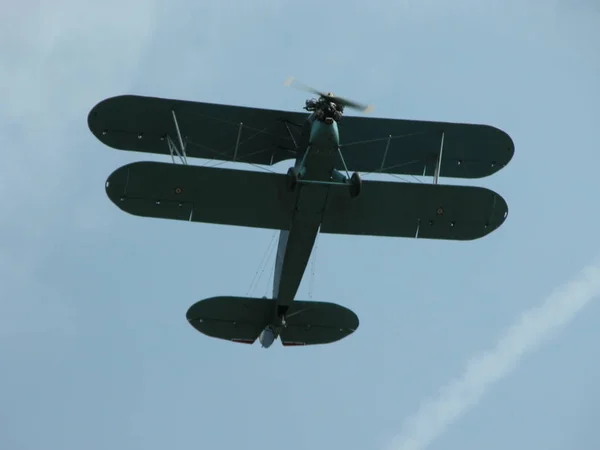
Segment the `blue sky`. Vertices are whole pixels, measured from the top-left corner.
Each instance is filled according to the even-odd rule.
[[[0,228],[0,447],[8,449],[157,449],[186,447],[247,450],[337,448],[343,449],[446,450],[471,448],[586,449],[600,445],[595,425],[600,415],[600,364],[596,356],[600,315],[596,271],[581,285],[565,287],[552,308],[534,312],[498,352],[493,350],[504,333],[524,312],[543,303],[553,291],[574,279],[599,256],[597,183],[598,151],[600,6],[593,2],[513,0],[280,2],[275,0],[198,2],[41,0],[13,3],[0,14],[0,146],[4,153],[0,174],[3,211]],[[355,335],[330,346],[285,349],[277,345],[268,350],[207,339],[187,324],[184,313],[193,302],[215,295],[246,295],[273,232],[145,219],[127,215],[110,203],[103,190],[106,178],[117,166],[149,157],[105,148],[87,131],[87,111],[105,97],[129,93],[299,111],[306,95],[281,86],[289,74],[322,89],[376,105],[375,116],[494,124],[511,134],[517,154],[505,171],[475,183],[499,191],[509,203],[508,221],[489,237],[468,243],[320,235],[314,261],[301,288],[301,298],[337,302],[354,309],[362,323]],[[269,293],[267,272],[250,295]],[[475,396],[443,388],[455,379]],[[440,407],[418,409],[428,399],[437,400],[441,388]],[[404,446],[413,435],[420,446]],[[489,350],[482,364],[472,359]]]

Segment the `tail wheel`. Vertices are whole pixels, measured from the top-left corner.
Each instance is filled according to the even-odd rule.
[[[350,180],[350,184],[349,188],[350,192],[350,196],[353,198],[357,197],[360,194],[362,185],[362,181],[358,173],[354,172],[351,177]]]
[[[290,167],[287,172],[286,178],[286,182],[287,188],[290,192],[295,190],[298,183],[299,179],[298,171],[293,167]]]

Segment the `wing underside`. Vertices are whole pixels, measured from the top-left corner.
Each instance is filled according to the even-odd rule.
[[[505,201],[499,194],[487,189],[479,187],[372,181],[363,181],[361,193],[357,198],[351,199],[343,189],[331,189],[321,228],[322,233],[416,238],[454,240],[471,240],[483,237],[498,228],[506,219],[509,210]]]
[[[295,158],[297,146],[301,141],[307,114],[264,109],[130,95],[124,95],[107,99],[97,104],[88,114],[88,125],[91,131],[102,143],[115,149],[167,155],[171,154],[169,139],[180,149],[179,134],[183,140],[187,157],[265,165],[271,165],[283,160]]]
[[[168,155],[173,153],[173,145],[179,147],[179,135],[181,135],[187,157],[270,165],[297,157],[299,148],[304,150],[308,144],[306,114],[294,112],[129,95],[108,98],[98,104],[89,112],[88,125],[93,134],[104,144],[117,149]],[[481,178],[497,172],[509,163],[514,153],[514,143],[506,133],[496,128],[485,125],[359,117],[343,117],[340,127],[342,153],[348,169],[352,171],[422,176],[433,176],[439,166],[438,176],[457,178]],[[339,158],[335,167],[344,169]]]
[[[374,118],[346,117],[341,122],[340,130],[342,153],[349,170],[370,173],[383,173],[422,176],[434,176],[439,166],[438,176],[450,178],[483,178],[500,170],[508,164],[514,155],[514,143],[508,134],[494,127],[485,125]],[[337,166],[340,170],[344,167],[339,159]]]
[[[109,198],[123,211],[139,216],[226,225],[273,229],[289,229],[295,196],[285,190],[285,175],[257,172],[153,162],[138,162],[123,166],[112,173],[106,182],[106,191]]]
[[[297,195],[286,190],[285,175],[271,173],[148,162],[137,162],[118,168],[108,179],[106,188],[109,198],[120,208],[128,213],[140,216],[227,225],[274,229],[289,229]],[[497,229],[506,219],[508,208],[504,199],[498,194],[488,189],[478,187],[371,181],[363,181],[361,193],[357,198],[350,198],[347,186],[331,186],[321,226],[321,233],[438,239],[455,240],[470,240],[482,237]]]

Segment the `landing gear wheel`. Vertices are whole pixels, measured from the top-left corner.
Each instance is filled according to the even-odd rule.
[[[283,327],[283,328],[287,327],[287,319],[286,321],[287,316],[287,312],[289,308],[289,306],[283,306],[279,305],[276,314],[279,322],[279,326]]]
[[[296,189],[299,179],[299,175],[297,169],[293,167],[290,167],[287,172],[286,179],[286,183],[287,189],[291,192],[292,192]]]
[[[358,173],[354,172],[351,177],[350,180],[350,185],[349,187],[351,199],[356,197],[360,194],[362,185],[362,181]]]

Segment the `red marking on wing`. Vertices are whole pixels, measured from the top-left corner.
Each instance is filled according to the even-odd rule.
[[[253,344],[255,340],[243,339],[234,338],[230,340],[237,343]]]

